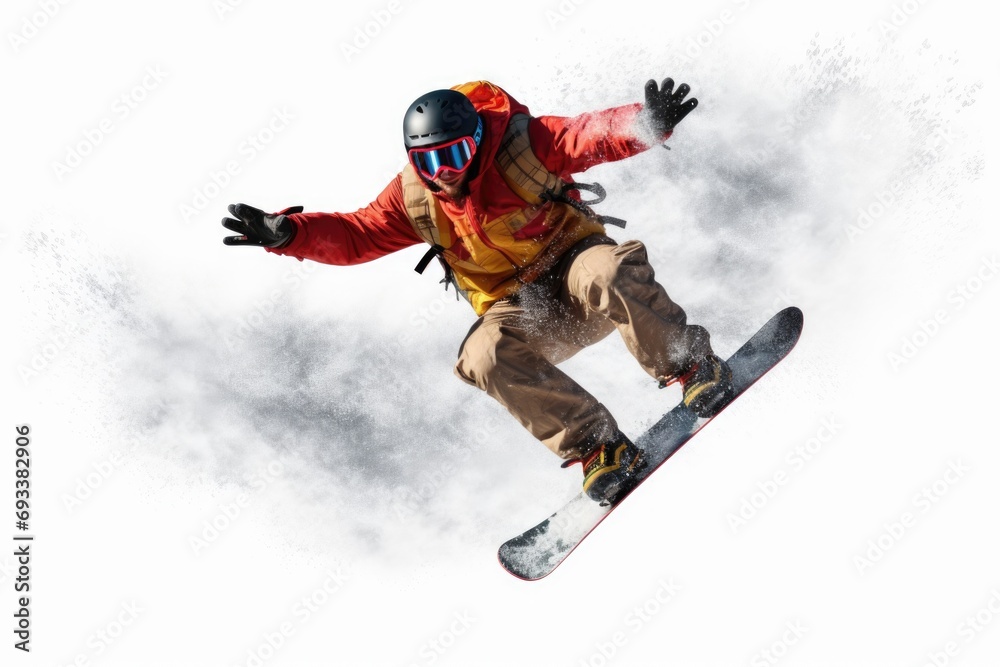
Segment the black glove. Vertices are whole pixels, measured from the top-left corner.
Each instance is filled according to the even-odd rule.
[[[690,87],[683,83],[677,87],[676,93],[673,91],[674,81],[670,78],[665,78],[658,90],[655,80],[649,80],[645,86],[645,105],[642,111],[642,115],[651,131],[657,136],[661,137],[676,126],[682,119],[696,107],[698,103],[696,98],[692,98],[684,102],[684,98],[690,91]]]
[[[222,222],[223,226],[241,235],[229,236],[223,239],[224,244],[233,246],[252,245],[273,248],[284,246],[292,240],[296,228],[293,222],[286,217],[287,214],[299,213],[304,210],[302,206],[289,207],[276,214],[266,214],[259,209],[240,203],[228,207],[229,212],[237,219],[223,218]]]

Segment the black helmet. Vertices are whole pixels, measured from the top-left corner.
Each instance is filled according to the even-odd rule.
[[[405,113],[403,124],[404,143],[407,150],[435,145],[464,137],[475,137],[475,143],[478,144],[481,127],[478,115],[470,100],[463,94],[455,90],[443,89],[430,92],[420,97],[412,103]]]

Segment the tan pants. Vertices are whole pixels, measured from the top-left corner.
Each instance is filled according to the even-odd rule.
[[[617,328],[632,355],[646,372],[656,379],[673,377],[710,352],[709,335],[703,327],[686,324],[686,314],[656,281],[643,244],[633,240],[617,246],[606,237],[590,237],[574,248],[551,275],[525,287],[513,297],[496,303],[475,323],[462,345],[455,371],[462,380],[481,389],[500,402],[517,420],[561,458],[579,458],[616,433],[617,425],[609,411],[588,392],[555,366],[584,348],[604,338]]]

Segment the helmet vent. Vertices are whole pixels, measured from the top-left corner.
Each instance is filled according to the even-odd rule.
[[[408,150],[417,145],[426,146],[436,142],[449,140],[462,136],[472,136],[477,120],[477,116],[473,105],[463,93],[448,89],[433,91],[414,101],[404,117],[403,127],[405,144]]]

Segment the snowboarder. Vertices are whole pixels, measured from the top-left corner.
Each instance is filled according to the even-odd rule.
[[[446,277],[468,300],[479,317],[461,345],[455,374],[499,401],[524,427],[567,463],[582,462],[586,495],[607,502],[626,492],[645,463],[643,453],[618,429],[615,419],[597,399],[557,368],[558,364],[617,329],[640,366],[663,386],[679,380],[685,404],[699,416],[713,416],[731,399],[734,391],[729,366],[712,352],[707,329],[687,323],[685,313],[655,279],[642,242],[617,243],[605,234],[605,225],[622,221],[597,215],[579,196],[579,189],[604,194],[599,186],[573,182],[572,176],[595,165],[635,155],[669,139],[675,126],[698,105],[687,86],[666,78],[659,86],[652,79],[645,84],[645,101],[571,117],[533,116],[499,86],[481,80],[419,96],[404,114],[403,141],[410,162],[369,205],[353,213],[304,213],[296,206],[271,215],[245,204],[232,204],[222,224],[239,235],[224,238],[224,244],[260,246],[273,253],[338,265],[360,264],[422,242],[431,246],[418,271],[437,255],[445,269]]]

